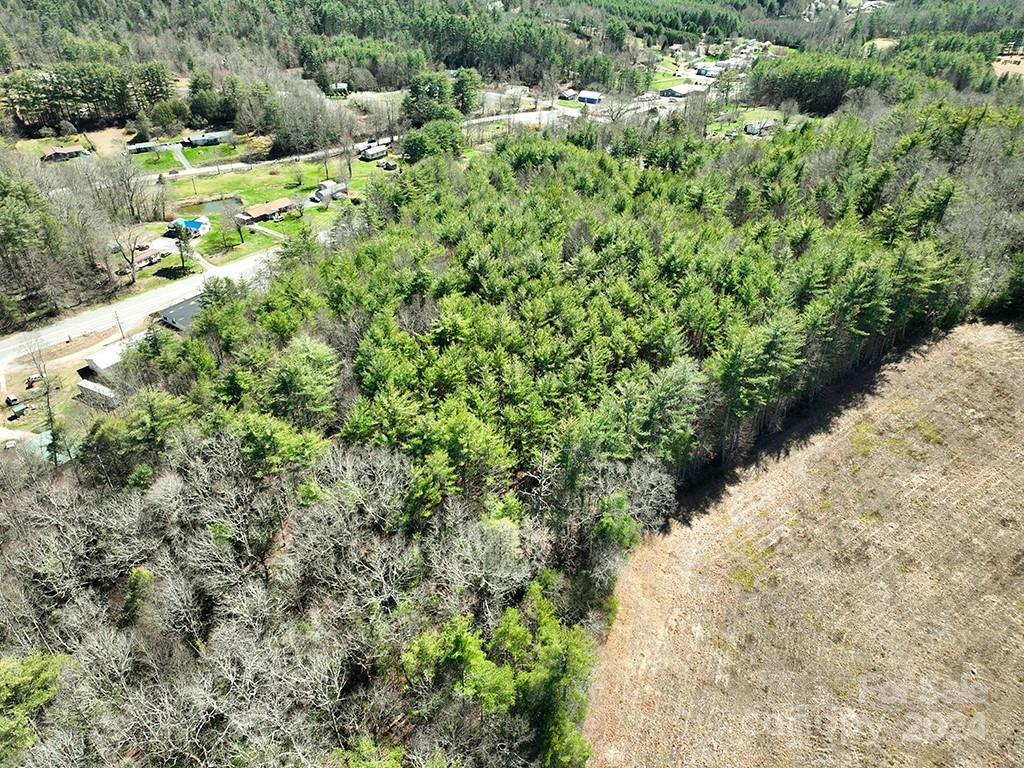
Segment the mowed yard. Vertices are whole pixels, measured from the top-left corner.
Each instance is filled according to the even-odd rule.
[[[1024,333],[1003,325],[967,325],[885,367],[864,394],[825,416],[808,416],[785,441],[767,447],[757,463],[687,504],[692,520],[646,538],[625,570],[616,590],[619,612],[600,651],[585,731],[594,748],[589,768],[652,766],[759,768],[778,766],[1024,766],[1024,386]]]
[[[248,170],[212,175],[182,178],[167,182],[170,195],[178,202],[175,207],[175,214],[185,216],[206,215],[211,221],[212,231],[197,241],[196,248],[201,255],[217,263],[226,263],[281,244],[284,239],[259,230],[243,232],[244,242],[222,212],[223,200],[234,200],[240,208],[285,197],[304,205],[321,180],[337,176],[344,159],[332,158],[325,168],[323,163],[301,162],[254,166]],[[284,236],[295,235],[304,224],[317,231],[329,225],[339,208],[347,203],[335,200],[330,206],[312,205],[305,208],[302,217],[287,214],[279,221],[265,221],[260,226]],[[387,173],[372,163],[353,160],[349,187],[354,191],[361,189],[369,178]]]

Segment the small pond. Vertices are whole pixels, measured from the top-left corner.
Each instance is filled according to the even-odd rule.
[[[242,201],[237,197],[231,197],[215,200],[213,200],[198,204],[185,207],[180,210],[181,215],[194,216],[206,215],[207,216],[219,214],[228,206],[240,206]]]

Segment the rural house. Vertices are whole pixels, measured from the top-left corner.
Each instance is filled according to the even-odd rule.
[[[705,90],[704,86],[689,84],[676,84],[660,90],[659,95],[663,97],[672,98],[684,98],[691,93]]]
[[[367,161],[373,161],[385,157],[388,152],[388,145],[379,144],[378,145],[367,147],[360,152],[360,159]]]
[[[208,233],[211,228],[211,223],[208,217],[204,216],[200,216],[192,219],[178,218],[174,219],[170,224],[168,228],[168,236],[174,237],[177,227],[183,227],[193,237],[199,237]]]
[[[204,146],[211,146],[230,142],[234,136],[233,130],[225,130],[223,131],[204,132],[199,134],[194,134],[185,138],[182,142],[184,145],[193,147]]]
[[[88,156],[90,152],[80,145],[72,145],[63,147],[55,146],[46,149],[42,158],[43,162],[56,162],[65,161],[74,158]]]
[[[578,97],[579,102],[587,104],[599,104],[602,99],[602,95],[600,92],[589,90],[584,90],[579,92]]]
[[[339,199],[345,196],[347,192],[347,185],[341,184],[333,180],[324,180],[319,183],[317,188],[310,196],[310,201],[321,203],[334,199]]]
[[[282,214],[290,209],[294,203],[288,198],[280,198],[275,200],[250,206],[244,209],[237,217],[243,224],[250,224],[262,221]]]
[[[148,141],[132,144],[128,144],[126,149],[128,154],[138,154],[155,151],[158,147],[158,143],[154,141]]]
[[[191,326],[195,317],[202,308],[199,296],[195,296],[165,308],[158,313],[160,320],[169,326],[179,331],[187,331]]]
[[[124,353],[129,344],[141,338],[141,334],[135,337],[118,341],[102,348],[86,359],[86,365],[92,372],[102,380],[111,380],[113,373],[122,361]]]
[[[716,78],[721,74],[721,70],[719,67],[709,64],[701,64],[696,67],[696,73],[698,76],[702,76],[710,78]]]

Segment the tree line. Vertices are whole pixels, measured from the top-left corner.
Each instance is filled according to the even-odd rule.
[[[47,70],[18,70],[0,79],[0,92],[7,110],[20,125],[28,127],[55,126],[63,121],[71,124],[102,125],[125,120],[172,96],[172,76],[166,64],[154,61],[144,63],[123,65],[101,62],[90,62],[79,64],[61,64]]]

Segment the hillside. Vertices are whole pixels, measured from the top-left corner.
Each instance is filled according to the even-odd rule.
[[[1019,374],[1024,361],[1024,333],[1012,326],[968,325],[931,344],[924,345],[885,367],[867,392],[828,415],[816,414],[792,436],[765,450],[753,465],[694,505],[692,521],[649,536],[626,568],[616,591],[619,610],[597,664],[585,734],[593,741],[592,768],[647,765],[730,766],[1014,765],[1024,759],[1020,728],[1024,698],[1021,596],[1024,580],[1022,493],[1024,489],[1024,389]]]

